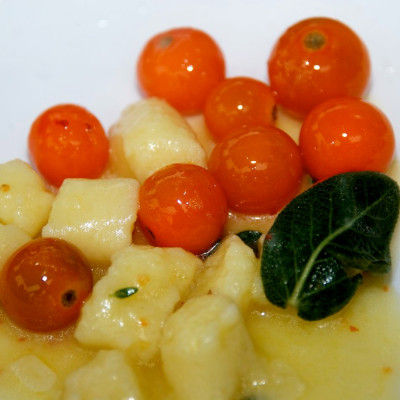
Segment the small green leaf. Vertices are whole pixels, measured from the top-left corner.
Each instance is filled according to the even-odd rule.
[[[299,316],[309,321],[324,318],[342,309],[351,299],[361,281],[361,274],[354,272],[360,270],[380,274],[389,272],[391,267],[390,242],[399,212],[399,188],[396,182],[386,175],[375,172],[356,172],[337,175],[314,186],[293,200],[279,215],[264,241],[261,262],[261,274],[265,293],[270,302],[284,309],[288,305],[297,307]]]
[[[248,231],[244,231],[237,233],[237,236],[248,246],[252,249],[254,253],[257,258],[259,257],[259,240],[262,235],[262,233],[258,231],[250,230],[246,230]]]
[[[136,287],[124,287],[126,288],[122,288],[116,291],[110,296],[115,297],[116,297],[120,299],[123,299],[131,296],[138,292],[139,289]]]

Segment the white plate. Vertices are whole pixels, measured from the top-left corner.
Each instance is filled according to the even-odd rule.
[[[354,29],[361,37],[369,49],[372,62],[372,83],[369,98],[385,112],[393,124],[397,137],[397,155],[400,149],[400,3],[396,0],[338,0],[334,1],[298,0],[204,0],[200,1],[174,0],[68,0],[0,0],[0,163],[17,157],[27,160],[26,139],[32,122],[41,111],[54,104],[69,102],[80,104],[93,112],[107,128],[118,119],[121,111],[130,103],[139,99],[135,71],[137,57],[145,41],[155,33],[172,27],[191,26],[200,28],[211,34],[220,45],[225,55],[228,76],[246,75],[266,81],[266,61],[275,40],[289,25],[303,18],[313,16],[327,16],[339,19]],[[400,254],[394,244],[395,287],[400,291]]]
[[[384,110],[391,121],[397,134],[397,154],[400,148],[400,32],[400,3],[395,0],[338,0],[331,2],[284,0],[277,1],[259,0],[205,0],[198,2],[183,0],[112,0],[73,0],[65,1],[43,0],[0,0],[0,163],[17,157],[27,160],[26,139],[32,122],[38,114],[48,107],[58,103],[71,102],[83,105],[94,113],[107,129],[118,118],[123,108],[139,98],[136,82],[135,68],[138,55],[146,40],[159,31],[178,26],[191,26],[200,28],[211,34],[220,45],[225,55],[228,76],[247,75],[266,81],[266,61],[275,40],[289,25],[303,18],[313,16],[329,16],[345,22],[359,34],[369,49],[372,62],[372,83],[369,99]],[[395,273],[395,286],[400,289],[400,273]],[[399,254],[395,254],[395,269],[400,270]]]

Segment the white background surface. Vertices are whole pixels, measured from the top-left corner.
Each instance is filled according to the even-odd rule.
[[[193,26],[208,31],[217,41],[225,54],[228,76],[247,75],[266,81],[266,62],[273,43],[286,27],[304,17],[321,15],[337,18],[350,25],[362,38],[369,49],[372,60],[373,74],[370,98],[385,111],[391,120],[396,131],[400,131],[400,3],[395,0],[338,0],[334,1],[290,0],[204,0],[200,1],[176,0],[70,0],[66,1],[48,0],[0,0],[0,163],[15,157],[26,158],[26,139],[30,125],[37,115],[48,107],[61,102],[74,102],[84,106],[94,113],[107,128],[116,120],[124,107],[138,98],[135,75],[136,60],[145,40],[159,31],[178,26]]]
[[[397,135],[397,154],[400,148],[400,3],[396,0],[338,0],[334,1],[292,0],[204,0],[200,1],[178,0],[70,0],[66,1],[48,0],[0,0],[0,163],[17,157],[27,160],[26,140],[31,124],[38,114],[54,104],[70,102],[79,104],[94,112],[107,130],[128,104],[138,99],[135,68],[138,55],[146,40],[160,31],[179,26],[191,26],[206,30],[218,42],[225,56],[228,76],[246,75],[263,80],[267,80],[266,61],[274,42],[287,27],[301,19],[312,16],[326,16],[339,19],[355,30],[361,37],[369,49],[372,62],[372,79],[369,99],[385,111],[392,123]]]

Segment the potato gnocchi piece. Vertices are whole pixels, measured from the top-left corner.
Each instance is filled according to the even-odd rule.
[[[258,263],[253,251],[236,235],[230,235],[224,239],[217,251],[205,261],[205,269],[199,276],[196,282],[196,286],[192,292],[190,297],[198,296],[210,293],[224,295],[236,302],[242,312],[246,309],[251,298],[251,294],[253,287],[254,277],[257,273],[258,269]]]
[[[129,176],[127,172],[128,165],[132,175],[141,183],[160,168],[173,163],[191,163],[206,167],[206,153],[198,141],[193,130],[183,117],[172,107],[164,101],[156,98],[148,98],[140,101],[125,109],[117,123],[110,129],[111,149],[111,171],[123,173],[123,176]]]
[[[178,400],[231,400],[240,388],[242,378],[248,365],[247,360],[254,355],[251,343],[241,314],[236,304],[225,296],[217,295],[206,295],[190,299],[166,321],[161,346],[161,354],[164,373]]]
[[[25,162],[16,158],[15,160],[0,164],[0,222],[3,224],[12,224],[18,227],[27,233],[32,238],[38,235],[40,231],[47,221],[54,197],[52,193],[48,191],[44,182],[40,176]]]
[[[144,363],[150,362],[157,353],[165,321],[179,303],[186,297],[191,285],[196,270],[202,267],[202,263],[196,256],[179,248],[159,248],[148,246],[138,246],[132,245],[115,254],[112,258],[112,263],[106,275],[96,283],[91,297],[83,307],[81,317],[75,332],[75,336],[82,344],[99,348],[113,348],[127,351],[133,358]]]
[[[251,295],[251,302],[256,303],[259,305],[265,305],[269,304],[268,300],[266,298],[260,273],[258,273],[253,276],[253,281]]]
[[[0,271],[7,260],[17,249],[32,239],[26,232],[14,225],[0,225]]]
[[[55,237],[63,239],[73,244],[79,248],[93,265],[102,267],[110,264],[111,256],[117,251],[129,245],[132,241],[132,234],[137,215],[139,183],[135,180],[128,178],[116,178],[112,179],[66,179],[61,186],[52,207],[48,223],[43,227],[42,236],[47,237]]]
[[[144,400],[137,379],[132,368],[129,364],[124,353],[117,350],[100,350],[92,360],[87,364],[71,373],[66,380],[62,400]]]

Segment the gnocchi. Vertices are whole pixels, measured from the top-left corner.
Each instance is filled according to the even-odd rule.
[[[192,283],[196,270],[200,268],[201,261],[193,255],[179,248],[158,248],[146,246],[128,246],[112,256],[112,263],[106,274],[95,286],[91,297],[82,309],[82,315],[75,332],[75,336],[80,343],[98,348],[108,348],[126,351],[132,358],[143,363],[151,363],[158,353],[163,327],[167,319],[185,298]],[[113,294],[120,290],[129,287],[134,288],[138,291],[127,298],[121,298]]]
[[[130,244],[132,240],[132,234],[136,217],[139,182],[133,179],[125,178],[115,178],[113,179],[99,179],[95,180],[85,179],[67,179],[63,182],[52,206],[47,224],[42,228],[42,237],[54,237],[68,241],[79,248],[93,265],[100,267],[109,266],[112,254],[118,250]]]
[[[141,183],[153,173],[163,167],[173,163],[190,163],[206,167],[206,155],[204,149],[197,140],[194,131],[182,116],[165,101],[155,98],[148,98],[140,101],[126,108],[118,122],[112,126],[110,131],[112,160],[111,166],[116,165],[115,170],[120,171],[125,175],[134,177]]]
[[[18,227],[24,231],[31,237],[38,235],[45,224],[48,218],[52,204],[55,196],[47,189],[45,183],[40,177],[28,164],[20,160],[16,159],[0,165],[0,222],[5,225],[12,224]]]

